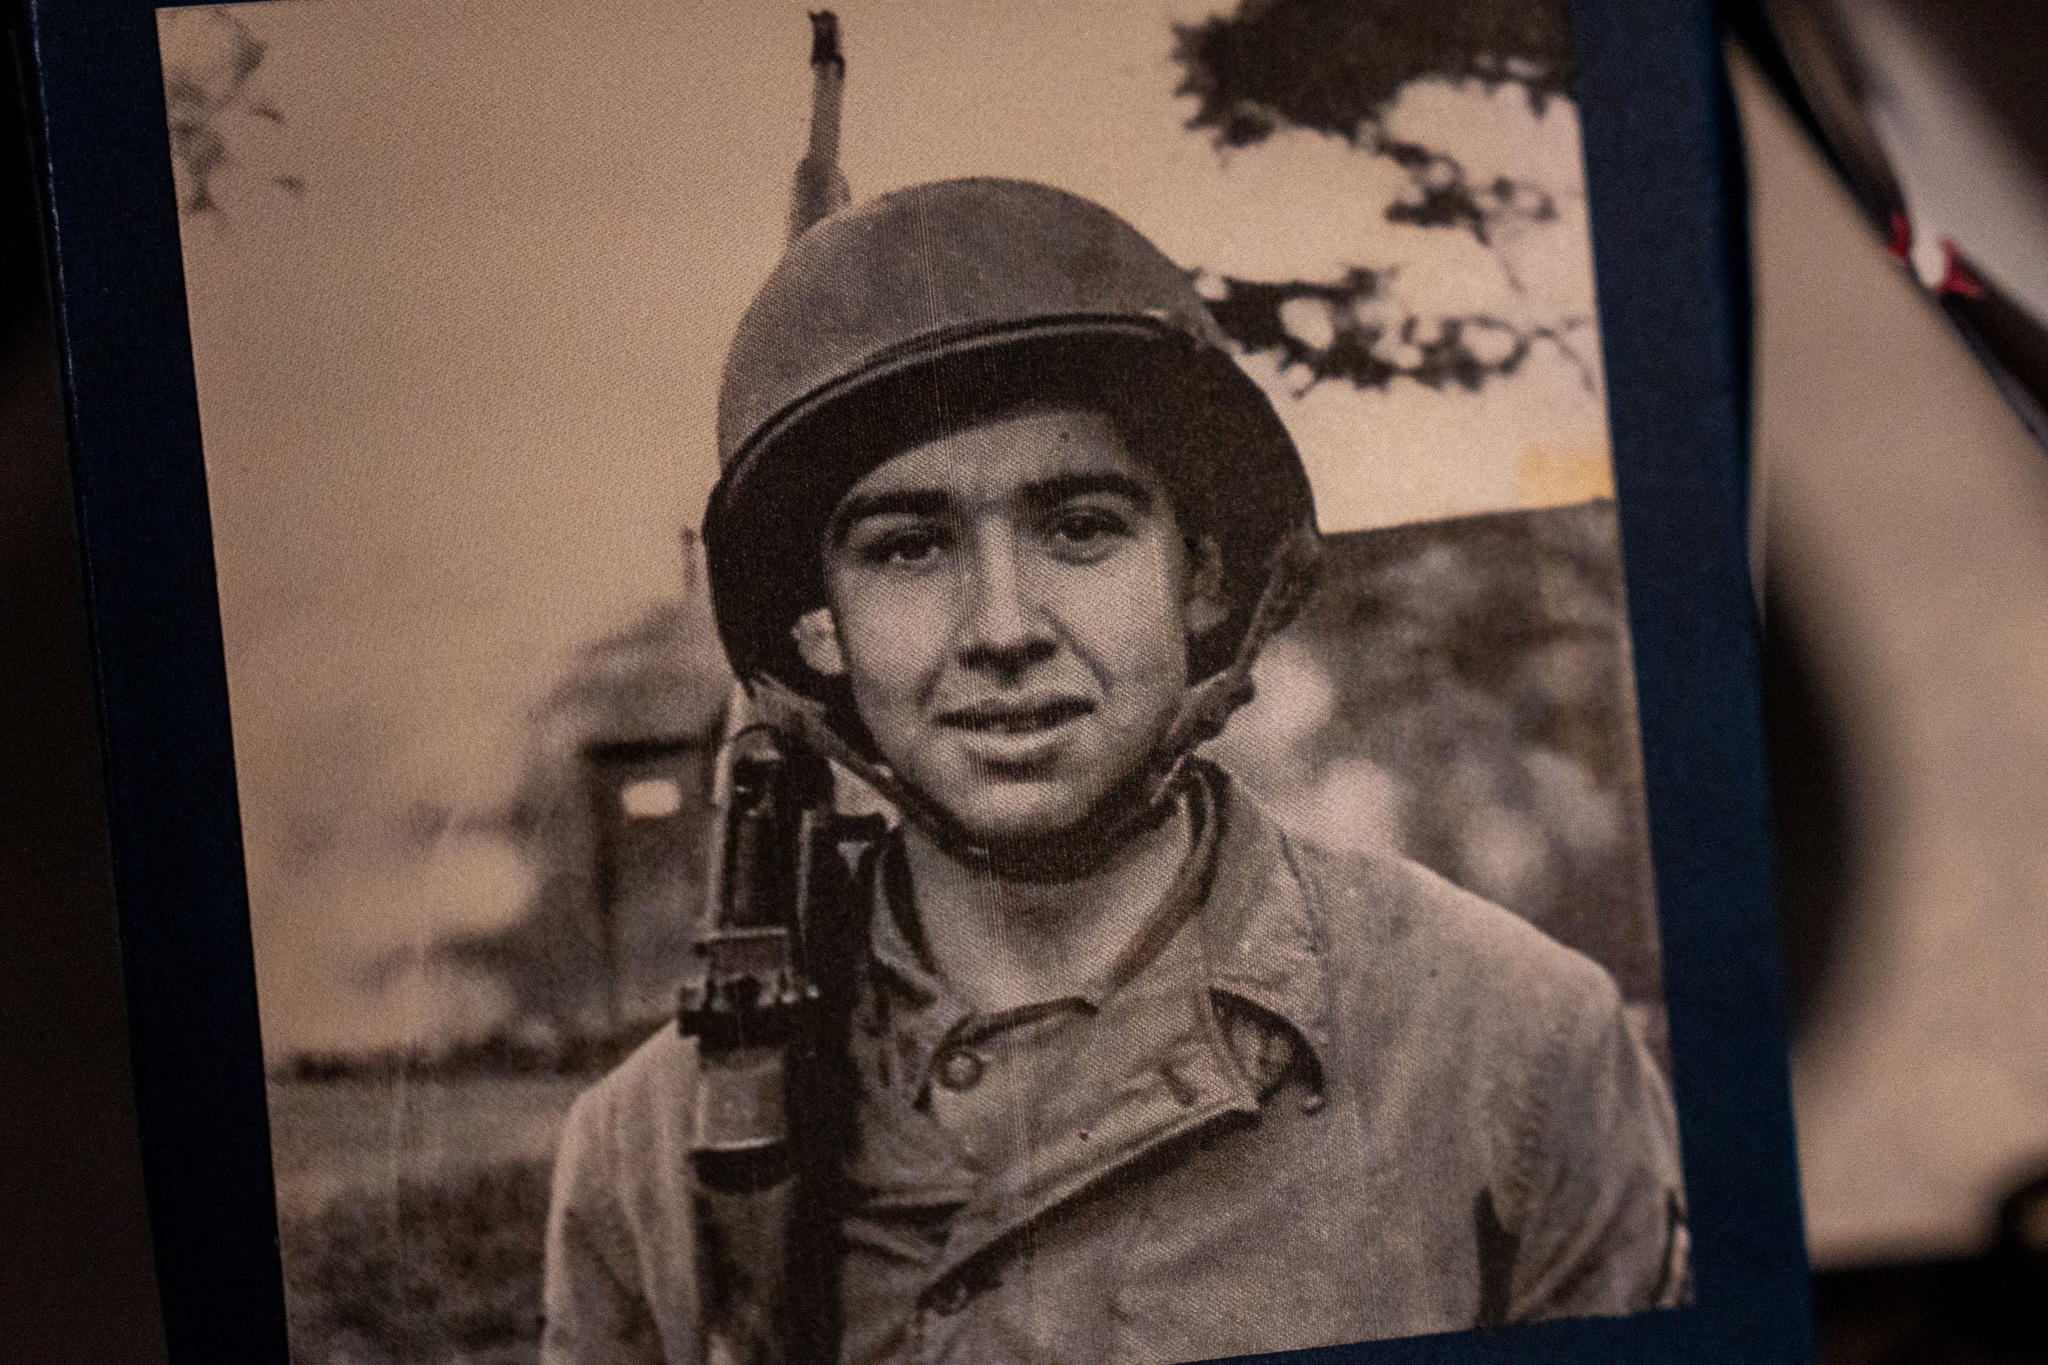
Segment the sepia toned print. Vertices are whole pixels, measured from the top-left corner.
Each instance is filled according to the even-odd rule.
[[[164,12],[164,44],[234,705],[293,1352],[301,1361],[1177,1361],[1671,1306],[1691,1292],[1585,226],[1561,15],[1537,6],[1364,7],[1284,0],[1186,12],[895,7],[732,16],[620,8],[539,40],[555,17],[326,4]],[[385,115],[436,111],[387,148],[344,137],[379,99]],[[315,74],[314,53],[346,55],[367,86]],[[515,137],[503,107],[562,116]]]

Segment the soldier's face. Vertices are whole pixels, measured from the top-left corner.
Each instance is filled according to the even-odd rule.
[[[1225,619],[1212,544],[1185,544],[1162,486],[1124,448],[1106,419],[1091,412],[1048,408],[1020,412],[915,446],[872,471],[841,500],[822,545],[829,609],[803,618],[795,633],[806,662],[820,673],[848,678],[861,717],[892,770],[984,840],[1007,841],[1044,836],[1076,825],[1149,756],[1187,688],[1187,641]]]

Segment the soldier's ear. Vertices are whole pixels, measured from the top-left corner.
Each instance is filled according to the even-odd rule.
[[[832,612],[829,607],[819,607],[800,616],[792,626],[790,633],[805,664],[815,673],[832,678],[843,677],[847,670],[846,659]]]
[[[1223,556],[1215,536],[1205,535],[1185,539],[1187,554],[1184,575],[1182,606],[1186,636],[1191,641],[1199,640],[1219,628],[1230,618],[1230,607],[1224,586]]]

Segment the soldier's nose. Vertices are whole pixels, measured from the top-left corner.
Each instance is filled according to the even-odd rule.
[[[974,557],[972,581],[968,584],[959,650],[963,666],[1013,677],[1032,664],[1051,656],[1055,647],[1053,636],[1030,593],[1014,556],[1002,545],[984,546]]]
[[[1050,658],[1056,652],[1050,639],[1021,640],[1013,646],[1000,647],[977,643],[965,645],[960,656],[962,665],[972,670],[993,675],[1005,683],[1014,683],[1033,665]]]

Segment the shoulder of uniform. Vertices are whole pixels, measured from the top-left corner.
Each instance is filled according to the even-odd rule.
[[[1390,851],[1329,848],[1288,838],[1289,857],[1323,923],[1338,989],[1365,990],[1382,999],[1410,999],[1416,1008],[1463,1019],[1475,1026],[1498,1024],[1519,1036],[1531,1036],[1531,1021],[1606,1016],[1619,1008],[1619,991],[1605,969],[1513,913],[1457,885],[1418,862]]]
[[[1320,925],[1333,1031],[1330,1057],[1343,1082],[1399,1112],[1431,1112],[1453,1148],[1502,1178],[1495,1191],[1512,1226],[1544,1165],[1600,1166],[1602,1145],[1624,1140],[1653,1143],[1668,1121],[1668,1102],[1622,1011],[1621,993],[1606,969],[1515,915],[1409,859],[1387,852],[1335,850],[1290,840],[1287,853]]]
[[[620,1128],[643,1125],[688,1112],[687,1103],[694,1091],[697,1069],[696,1042],[682,1036],[673,1024],[666,1024],[635,1048],[625,1059],[581,1094],[573,1104],[565,1121],[564,1142],[591,1141],[601,1132],[614,1133]]]

